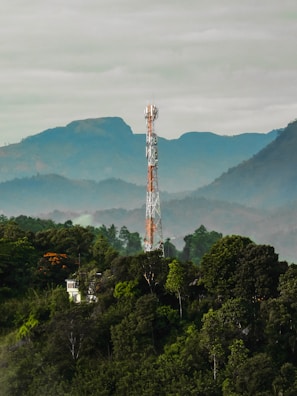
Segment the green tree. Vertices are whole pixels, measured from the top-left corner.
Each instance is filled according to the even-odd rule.
[[[280,275],[279,281],[279,285],[278,290],[282,301],[285,301],[293,303],[297,300],[297,265],[292,263],[282,275]]]
[[[122,251],[123,246],[123,242],[120,237],[118,230],[114,224],[113,224],[108,228],[104,225],[100,226],[98,230],[98,234],[104,237],[112,248],[118,252]]]
[[[139,267],[139,262],[137,265],[133,265],[134,259],[134,257],[128,256],[120,256],[120,255],[113,259],[111,263],[110,270],[111,268],[112,273],[115,278],[116,282],[121,282],[131,280],[140,279],[142,276],[142,274]]]
[[[278,256],[275,252],[273,247],[266,245],[257,245],[253,243],[248,245],[242,250],[237,267],[236,267],[234,276],[235,284],[234,292],[235,296],[242,297],[254,302],[273,297],[277,297],[278,291],[279,278],[287,269],[287,262],[279,262]]]
[[[68,294],[64,285],[62,286],[58,286],[52,290],[52,292],[50,296],[49,309],[50,307],[50,317],[52,318],[57,314],[61,313],[62,312],[67,312],[67,311],[70,307],[69,295]]]
[[[25,237],[26,237],[26,232],[21,229],[17,223],[13,220],[8,220],[10,221],[4,221],[0,223],[0,238],[1,238],[12,241],[16,241]]]
[[[202,323],[201,334],[203,347],[207,350],[213,363],[214,378],[216,378],[220,367],[224,367],[230,348],[235,348],[234,343],[239,342],[239,340],[244,339],[248,333],[248,329],[252,315],[249,305],[242,299],[229,299],[217,310],[210,309],[202,318]]]
[[[227,236],[217,241],[212,247],[209,252],[204,255],[201,262],[201,269],[203,282],[208,291],[215,296],[220,299],[226,300],[227,299],[234,296],[234,290],[236,283],[235,274],[245,247],[252,243],[249,238],[236,235],[231,236]]]
[[[208,232],[205,226],[201,225],[198,229],[195,230],[193,234],[188,235],[184,237],[185,245],[181,254],[181,259],[184,261],[191,261],[195,263],[195,264],[199,264],[204,254],[209,251],[215,242],[222,238],[222,234],[215,231]]]
[[[262,332],[264,338],[261,342],[266,344],[266,349],[274,359],[274,360],[280,364],[284,363],[287,361],[297,364],[296,354],[297,342],[297,328],[296,324],[297,316],[297,311],[296,302],[293,306],[289,303],[279,298],[277,299],[271,299],[262,303],[260,313],[263,325]]]
[[[74,374],[77,366],[80,361],[84,361],[92,353],[93,343],[96,328],[94,318],[90,316],[93,309],[92,304],[77,304],[72,306],[66,311],[58,313],[52,317],[46,328],[46,341],[44,344],[43,352],[46,362],[55,365],[65,379],[70,379]]]
[[[103,271],[110,267],[113,260],[117,257],[119,253],[113,248],[106,237],[101,234],[99,234],[96,239],[93,248],[93,257],[95,260],[97,264],[98,268],[99,271]]]
[[[81,261],[88,261],[91,257],[91,249],[94,239],[94,235],[91,229],[75,225],[76,226],[53,228],[35,233],[35,241],[34,243],[36,247],[41,253],[52,252],[57,252],[66,254],[74,260]]]
[[[240,396],[236,391],[235,383],[238,376],[240,367],[245,363],[248,358],[249,350],[246,348],[242,339],[235,339],[229,348],[231,353],[228,357],[228,362],[226,366],[226,378],[223,383],[223,388],[222,386],[224,396]]]
[[[120,323],[111,327],[111,335],[113,347],[113,352],[115,359],[120,361],[125,360],[129,357],[129,359],[136,359],[140,355],[153,353],[154,344],[153,325],[157,304],[157,297],[153,294],[149,294],[140,297],[135,304],[135,308],[128,315],[124,317]]]
[[[91,360],[88,365],[84,365],[76,372],[70,387],[68,384],[68,392],[62,395],[69,396],[106,396],[115,395],[117,390],[117,383],[119,379],[119,374],[114,362],[110,360],[101,359],[94,362]]]
[[[27,238],[22,238],[15,241],[13,241],[6,239],[0,239],[0,301],[6,298],[11,297],[18,296],[23,293],[32,283],[34,272],[34,268],[37,259],[35,250]]]
[[[182,295],[183,291],[184,283],[186,276],[185,270],[181,265],[175,258],[171,263],[168,264],[169,270],[165,285],[165,289],[169,292],[174,294],[177,296],[179,304],[179,309],[180,317],[181,319],[183,315],[182,300]]]
[[[175,246],[171,241],[170,238],[167,238],[164,244],[164,256],[167,258],[174,258],[178,257],[178,252]]]
[[[29,216],[21,215],[18,216],[11,219],[23,230],[23,231],[36,233],[36,232],[52,228],[58,228],[58,225],[54,223],[54,221],[47,219],[34,218]]]
[[[167,273],[167,265],[161,250],[154,250],[154,251],[142,253],[136,256],[132,262],[133,269],[135,276],[139,275],[144,278],[148,286],[151,293],[155,292],[160,289],[160,286],[164,285],[166,279]]]
[[[128,228],[124,226],[120,229],[119,238],[122,242],[121,251],[122,254],[127,255],[132,255],[139,254],[142,250],[141,240],[140,236],[138,232],[134,232],[132,233],[127,229]]]
[[[226,353],[225,350],[224,340],[222,336],[225,330],[223,320],[220,312],[209,309],[208,313],[204,314],[202,321],[203,324],[201,330],[201,340],[202,344],[207,351],[212,362],[213,366],[213,379],[216,380],[218,375],[219,367],[224,362]]]
[[[274,363],[270,357],[265,353],[258,353],[247,359],[244,363],[239,366],[238,370],[238,374],[234,380],[235,382],[235,388],[237,395],[248,396],[268,396],[273,394],[273,383],[277,375],[277,371]]]
[[[296,367],[292,364],[287,362],[282,365],[279,371],[278,375],[275,379],[273,383],[274,394],[288,396],[295,396],[297,393],[297,371]]]
[[[120,282],[116,284],[114,292],[114,296],[117,298],[123,298],[121,297],[127,298],[134,297],[138,295],[139,294],[139,290],[137,290],[138,281],[136,280],[132,281],[128,281]]]
[[[8,222],[8,220],[7,216],[3,215],[5,214],[0,214],[0,224],[3,224]]]

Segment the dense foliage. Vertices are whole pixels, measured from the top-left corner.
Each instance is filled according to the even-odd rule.
[[[24,217],[9,219],[2,216],[0,220],[0,368],[1,396],[15,395],[32,396],[134,395],[183,396],[191,395],[212,396],[267,395],[288,396],[297,394],[297,360],[295,351],[297,343],[297,265],[279,261],[273,247],[256,244],[248,238],[236,235],[224,236],[201,226],[191,235],[186,236],[184,249],[180,253],[168,239],[165,244],[165,257],[158,251],[142,253],[140,236],[124,227],[82,227],[68,222],[60,224]],[[66,290],[65,279],[71,277],[79,282],[83,302],[76,304],[70,300]],[[88,296],[90,291],[95,298],[89,303]]]

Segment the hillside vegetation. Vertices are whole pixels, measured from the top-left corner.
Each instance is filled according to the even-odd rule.
[[[297,209],[296,204],[277,209],[266,210],[247,207],[239,204],[197,197],[189,197],[167,201],[163,200],[163,196],[161,193],[161,205],[163,232],[164,238],[171,238],[178,248],[182,248],[184,235],[192,233],[199,224],[203,224],[209,229],[215,229],[225,235],[230,234],[248,235],[257,243],[270,244],[275,247],[281,258],[290,262],[296,262],[297,258],[297,228],[296,223]],[[117,208],[92,212],[54,211],[40,216],[44,218],[50,218],[57,222],[63,222],[71,218],[74,223],[97,226],[104,224],[108,226],[114,224],[120,228],[124,223],[129,229],[133,229],[143,236],[145,224],[145,205],[139,208],[130,210],[121,208]]]
[[[0,311],[1,335],[0,340],[1,396],[39,396],[157,395],[246,396],[295,395],[297,391],[297,363],[295,349],[297,307],[297,266],[281,261],[272,246],[255,244],[249,237],[237,235],[223,236],[202,226],[184,238],[184,248],[179,253],[169,239],[164,244],[165,257],[158,251],[142,253],[139,235],[123,226],[119,231],[115,226],[98,228],[75,226],[69,221],[61,224],[20,216],[11,220],[1,216],[0,228]],[[82,299],[80,305],[70,301],[65,288],[66,276],[78,281]]]

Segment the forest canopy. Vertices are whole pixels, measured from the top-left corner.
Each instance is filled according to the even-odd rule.
[[[297,338],[297,265],[280,261],[272,246],[255,244],[249,237],[237,235],[223,235],[215,231],[209,231],[202,225],[190,235],[185,236],[183,249],[179,252],[170,239],[164,242],[164,251],[143,252],[141,236],[123,226],[120,230],[114,226],[84,227],[67,222],[62,224],[23,216],[10,219],[0,216],[0,373],[1,395],[79,396],[84,395],[156,395],[160,396],[215,395],[231,396],[242,395],[297,395],[297,360],[295,351]],[[71,300],[66,290],[66,279],[74,279],[82,298],[79,304]],[[87,299],[91,292],[94,299]]]

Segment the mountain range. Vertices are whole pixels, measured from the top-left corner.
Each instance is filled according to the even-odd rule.
[[[292,262],[297,260],[297,228],[295,224],[297,213],[297,191],[295,183],[296,177],[297,121],[293,121],[286,128],[272,131],[267,134],[250,133],[229,137],[207,132],[191,132],[183,134],[179,139],[170,140],[159,138],[159,179],[164,237],[171,238],[178,248],[182,247],[184,236],[192,232],[202,224],[208,229],[228,234],[239,234],[248,236],[256,242],[273,245],[282,258]],[[11,215],[24,214],[50,218],[59,222],[71,219],[81,224],[128,226],[129,230],[143,234],[145,213],[146,160],[145,155],[145,134],[133,134],[131,128],[121,119],[117,117],[76,121],[63,128],[54,128],[25,139],[20,143],[0,148],[0,212]]]
[[[134,134],[131,129],[121,118],[114,117],[73,121],[65,127],[57,127],[26,138],[19,143],[0,147],[0,182],[37,175],[57,174],[66,178],[78,180],[83,179],[97,181],[113,178],[140,185],[146,185],[145,134]],[[276,138],[280,131],[276,130],[266,134],[249,133],[233,136],[222,136],[207,132],[190,132],[183,134],[180,138],[170,140],[159,137],[158,141],[159,155],[159,181],[160,189],[164,191],[177,192],[196,189],[211,182],[224,171],[250,157]]]

